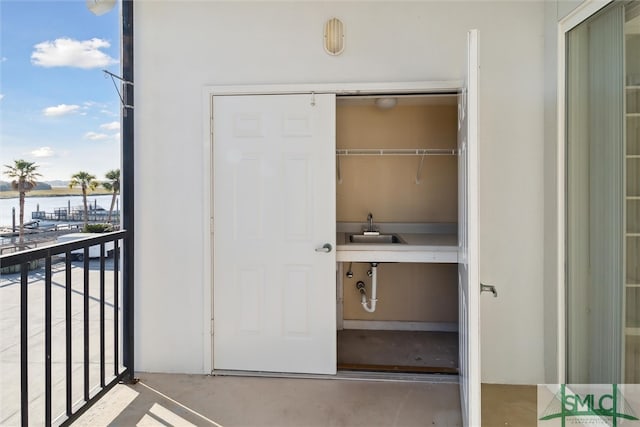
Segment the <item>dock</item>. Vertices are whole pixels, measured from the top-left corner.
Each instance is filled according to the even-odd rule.
[[[36,211],[32,212],[31,219],[55,222],[84,222],[84,210],[76,208],[72,209],[64,208],[57,208],[52,212]],[[109,211],[99,207],[90,206],[87,218],[89,222],[106,222],[109,217]],[[111,223],[120,223],[120,210],[114,210],[111,215]]]

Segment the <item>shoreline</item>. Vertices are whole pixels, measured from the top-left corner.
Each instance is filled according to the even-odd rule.
[[[36,197],[59,197],[82,196],[82,190],[79,188],[68,189],[70,188],[54,188],[50,190],[33,190],[26,193],[25,198]],[[0,192],[0,199],[6,199],[19,198],[19,192],[11,190],[9,191],[4,191]],[[94,196],[112,195],[112,193],[107,190],[96,189],[87,194],[87,197]]]

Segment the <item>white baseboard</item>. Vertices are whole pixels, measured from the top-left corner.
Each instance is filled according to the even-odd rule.
[[[398,321],[383,321],[361,320],[343,320],[343,329],[381,330],[414,331],[454,332],[458,332],[458,322],[420,322]]]

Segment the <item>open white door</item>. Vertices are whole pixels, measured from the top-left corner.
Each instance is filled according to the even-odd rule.
[[[296,94],[287,95],[213,96],[214,143],[213,175],[214,213],[214,370],[233,370],[330,374],[336,374],[335,181],[335,95]]]
[[[479,171],[478,108],[479,104],[478,89],[479,72],[478,53],[478,30],[471,30],[468,34],[467,74],[464,87],[459,100],[458,144],[459,154],[459,202],[458,235],[459,243],[458,266],[459,290],[459,347],[460,369],[460,394],[463,422],[463,426],[481,426],[480,352],[479,325],[480,320],[479,299],[480,294],[479,271],[479,202],[478,197],[479,185]]]

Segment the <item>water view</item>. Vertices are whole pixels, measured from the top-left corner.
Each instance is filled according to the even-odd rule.
[[[67,209],[84,205],[82,196],[57,196],[55,197],[25,197],[25,215],[24,220],[27,222],[32,220],[32,212],[41,211],[52,213],[58,209]],[[12,224],[12,208],[15,208],[16,222],[17,227],[19,223],[19,199],[16,197],[7,199],[0,199],[0,227],[10,227]],[[108,211],[110,207],[112,195],[99,195],[91,196],[91,195],[87,197],[88,204],[101,207]],[[114,211],[119,210],[119,195],[114,206]]]

